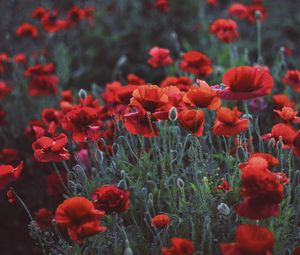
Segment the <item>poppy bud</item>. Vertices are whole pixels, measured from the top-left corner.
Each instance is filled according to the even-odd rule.
[[[127,184],[125,180],[120,180],[118,184],[117,183],[117,187],[125,190],[127,189]]]
[[[184,187],[184,183],[185,184],[183,180],[180,178],[178,178],[177,181],[177,186],[181,189],[185,188]]]
[[[117,155],[117,154],[119,150],[119,145],[116,143],[114,143],[112,147],[112,149],[113,155]]]
[[[268,147],[271,148],[269,149],[274,148],[275,144],[275,139],[273,138],[268,141]]]
[[[163,228],[170,224],[170,219],[168,215],[164,214],[160,214],[152,218],[152,225],[156,227],[157,228]]]
[[[178,117],[178,115],[176,107],[172,107],[169,112],[169,120],[174,121],[176,121]]]
[[[256,20],[259,21],[261,20],[262,14],[260,10],[256,10],[255,13]]]
[[[80,98],[84,101],[85,100],[87,96],[87,92],[83,89],[80,89],[78,94]]]
[[[124,253],[124,255],[133,255],[133,253],[128,240],[125,240],[125,248],[126,246]]]
[[[141,190],[141,195],[143,199],[146,199],[147,197],[147,191],[148,193],[147,188],[143,187]]]
[[[220,203],[217,208],[217,209],[219,212],[221,214],[225,216],[228,216],[230,213],[230,208],[227,206],[228,205],[224,203]]]
[[[282,149],[283,145],[283,143],[282,136],[279,136],[279,139],[277,143],[277,147],[278,149]]]

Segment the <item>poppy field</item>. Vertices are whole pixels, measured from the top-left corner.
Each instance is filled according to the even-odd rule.
[[[41,255],[255,255],[300,255],[300,114],[300,66],[299,59],[300,31],[299,3],[295,1],[247,0],[188,0],[184,3],[175,0],[63,1],[13,1],[3,4],[2,39],[0,53],[0,214],[0,254]]]

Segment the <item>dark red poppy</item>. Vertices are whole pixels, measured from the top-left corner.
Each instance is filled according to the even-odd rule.
[[[8,202],[12,204],[13,203],[15,202],[15,196],[12,189],[14,188],[10,188],[7,192],[6,194]]]
[[[282,121],[286,123],[299,123],[300,121],[300,117],[297,116],[298,112],[293,109],[294,108],[284,106],[281,110],[274,110],[279,116]]]
[[[251,154],[247,161],[247,162],[239,164],[239,168],[243,171],[248,168],[254,167],[260,169],[264,170],[267,169],[271,169],[275,166],[280,164],[279,160],[270,154],[266,153],[255,153]]]
[[[24,23],[20,25],[16,30],[16,35],[21,37],[22,36],[28,36],[33,38],[37,38],[39,33],[38,34],[38,30],[37,27],[31,24],[27,23]]]
[[[85,16],[85,17],[87,20],[90,26],[93,25],[95,13],[96,13],[96,7],[94,6],[87,6],[82,10],[84,10]]]
[[[216,7],[218,4],[218,0],[206,0],[207,5],[208,5],[212,7]]]
[[[18,166],[14,168],[13,166],[9,165],[0,165],[0,190],[2,190],[8,185],[9,185],[17,180],[19,177],[23,168],[23,161],[21,161]]]
[[[234,3],[230,5],[228,9],[228,14],[235,17],[240,20],[242,20],[247,19],[248,15],[248,9],[246,5],[239,3]]]
[[[64,116],[61,122],[63,129],[72,133],[72,139],[76,142],[84,142],[89,140],[95,141],[101,137],[100,128],[101,122],[98,116],[97,110],[93,108],[84,106],[84,107],[76,106]]]
[[[19,53],[15,55],[14,54],[13,59],[14,63],[20,64],[24,64],[26,62],[27,58],[26,54],[24,53]]]
[[[223,179],[223,182],[219,185],[214,188],[216,190],[220,190],[224,192],[225,193],[232,190],[232,188],[227,180]]]
[[[57,85],[59,81],[57,77],[58,76],[52,75],[35,75],[37,76],[33,76],[30,81],[28,87],[28,92],[30,96],[53,95],[58,93]]]
[[[171,245],[173,245],[169,248],[162,248],[162,255],[193,255],[194,251],[194,248],[192,243],[189,239],[175,237],[171,239]]]
[[[106,89],[102,94],[101,96],[104,102],[108,104],[109,103],[115,103],[117,101],[117,97],[116,96],[117,92],[122,86],[122,84],[120,82],[116,81],[111,83],[106,84]]]
[[[106,227],[102,226],[99,218],[104,215],[103,211],[96,210],[92,202],[83,197],[73,197],[68,199],[67,199],[61,204],[57,207],[55,215],[56,222],[58,226],[62,229],[66,229],[70,238],[78,243],[82,243],[84,238],[89,237],[106,230]]]
[[[129,75],[128,73],[127,79],[128,85],[135,85],[139,86],[140,85],[144,85],[146,84],[145,80],[138,76],[134,74],[130,73]]]
[[[107,214],[112,214],[113,212],[117,213],[121,213],[126,211],[129,209],[130,203],[130,192],[127,190],[122,189],[117,187],[113,185],[106,185],[108,186],[103,186],[98,188],[94,190],[93,194],[91,196],[96,209],[104,211]]]
[[[296,70],[288,70],[286,74],[284,76],[282,80],[283,84],[288,85],[295,91],[298,92],[300,92],[300,71]]]
[[[14,164],[20,161],[19,154],[15,149],[9,148],[2,148],[4,149],[0,150],[0,162],[4,163],[5,164]]]
[[[220,249],[223,255],[272,255],[272,249],[275,243],[275,239],[272,233],[267,228],[256,225],[242,224],[237,227],[236,232],[236,242],[232,243],[224,243],[220,244]]]
[[[61,100],[64,101],[71,103],[73,102],[73,91],[71,90],[63,90],[61,93]]]
[[[169,12],[170,8],[169,4],[169,0],[153,0],[155,1],[154,6],[161,11],[167,13],[165,12]]]
[[[32,145],[32,147],[34,151],[34,156],[38,161],[43,162],[59,162],[63,161],[68,160],[70,159],[70,155],[68,151],[65,147],[67,145],[68,141],[67,137],[65,134],[61,133],[61,134],[54,135],[52,138],[44,136],[38,138]]]
[[[241,100],[253,98],[261,96],[268,95],[271,91],[273,87],[273,78],[269,73],[254,67],[248,66],[241,66],[235,67],[230,69],[224,73],[223,78],[223,82],[226,88],[222,90],[217,90],[217,94],[222,98],[229,100]]]
[[[265,140],[269,140],[274,139],[274,145],[276,146],[281,136],[282,144],[282,148],[285,149],[291,148],[294,139],[296,135],[296,132],[292,126],[288,124],[287,124],[280,123],[273,126],[271,132],[261,136],[261,138]]]
[[[57,10],[53,10],[53,11],[46,12],[41,19],[41,23],[43,28],[46,32],[53,33],[57,32],[64,29],[68,27],[68,23],[66,20],[58,19],[59,13]]]
[[[2,99],[7,95],[11,93],[11,88],[5,83],[7,82],[1,81],[0,82],[0,100]]]
[[[284,188],[279,180],[276,175],[275,175],[267,169],[257,168],[256,165],[248,165],[250,166],[243,170],[241,178],[242,180],[242,187],[241,194],[245,199],[239,204],[235,206],[235,210],[240,216],[245,217],[252,219],[264,219],[272,216],[277,217],[279,213],[279,204],[282,200],[284,195]]]
[[[148,64],[155,68],[173,64],[173,60],[170,55],[170,50],[163,48],[158,47],[154,47],[149,50],[149,54],[151,57],[148,61],[147,60]]]
[[[237,24],[234,20],[230,19],[216,19],[210,26],[210,31],[221,41],[225,43],[230,43],[237,39],[239,36],[238,28]]]
[[[212,133],[216,135],[229,137],[232,136],[236,135],[244,131],[248,128],[249,122],[249,120],[245,118],[241,118],[242,113],[238,110],[235,106],[233,110],[232,110],[226,107],[221,107],[217,112],[216,120],[215,121],[212,129]]]
[[[293,151],[296,156],[300,157],[300,130],[298,130],[293,140],[293,144],[292,145]]]
[[[36,222],[41,229],[47,229],[51,228],[52,225],[53,215],[51,211],[45,208],[40,208],[39,210],[34,213],[34,218]]]
[[[152,226],[156,227],[157,228],[163,228],[169,225],[170,223],[170,217],[168,215],[164,214],[159,214],[152,218],[151,222]]]
[[[3,52],[4,53],[0,53],[0,74],[2,74],[6,72],[7,70],[6,62],[7,64],[9,61],[9,55],[7,53]]]
[[[85,10],[77,6],[72,6],[67,12],[66,16],[66,20],[68,24],[69,27],[75,25],[79,22],[86,18],[85,13],[86,15]]]
[[[256,22],[257,18],[257,14],[255,14],[259,11],[260,13],[259,21],[264,21],[267,17],[267,11],[265,7],[261,4],[257,3],[252,3],[248,5],[247,6],[248,12],[247,19],[251,22]]]
[[[165,78],[160,84],[161,87],[175,86],[179,88],[182,91],[188,91],[192,85],[193,84],[193,80],[191,78],[184,76],[177,77],[173,76],[169,76]]]
[[[116,102],[117,102],[124,105],[128,105],[130,103],[130,99],[132,98],[133,91],[138,87],[135,85],[125,85],[127,86],[123,86],[118,89],[116,95]]]
[[[25,70],[24,75],[25,77],[29,77],[35,75],[48,75],[52,74],[55,70],[54,64],[52,63],[48,63],[46,64],[37,64],[29,67]]]
[[[47,175],[45,179],[46,181],[46,191],[49,196],[59,196],[66,192],[65,188],[63,187],[62,182],[66,185],[67,183],[67,175],[63,172],[60,173],[60,177],[56,172],[54,172],[49,175]]]
[[[38,6],[40,7],[37,7],[32,11],[31,16],[33,18],[40,20],[50,11],[46,10],[44,7]]]
[[[279,110],[281,110],[284,106],[294,108],[295,104],[295,102],[288,97],[290,96],[283,94],[277,94],[272,96],[273,104],[274,109]]]
[[[189,91],[185,93],[183,97],[183,101],[187,104],[192,107],[205,108],[212,110],[217,110],[221,105],[221,99],[217,96],[216,92],[205,82],[203,81],[201,82],[200,82],[199,86],[192,86],[189,90]]]
[[[192,133],[194,136],[198,137],[202,136],[204,128],[204,112],[200,110],[190,110],[186,109],[188,110],[184,110],[179,113],[178,118],[179,122],[183,128],[187,131]]]
[[[202,53],[197,51],[190,51],[185,53],[184,52],[182,59],[180,63],[180,68],[181,70],[189,72],[189,73],[198,75],[200,77],[205,77],[209,75],[213,72],[212,63],[211,59]]]
[[[294,249],[293,254],[294,255],[300,255],[300,247],[298,247]]]
[[[4,125],[5,123],[5,119],[6,113],[3,109],[2,110],[0,106],[0,125]]]

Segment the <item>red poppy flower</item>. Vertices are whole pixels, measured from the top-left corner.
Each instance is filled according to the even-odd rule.
[[[4,125],[5,121],[6,112],[0,108],[0,125]]]
[[[94,18],[96,10],[96,7],[94,6],[88,6],[83,9],[85,14],[85,18],[86,18],[90,26],[93,25]]]
[[[6,53],[0,53],[0,74],[5,73],[7,70],[6,63],[9,62],[9,55]]]
[[[181,69],[190,73],[198,75],[200,77],[205,77],[209,75],[213,72],[211,59],[202,53],[197,51],[191,51],[184,53],[184,54],[180,63],[180,69]]]
[[[6,194],[8,202],[12,204],[13,203],[15,202],[15,196],[12,190],[12,188],[10,188],[7,192]]]
[[[67,11],[66,20],[68,24],[68,26],[72,26],[83,20],[86,16],[84,15],[86,14],[84,9],[81,9],[81,8],[77,6],[73,6]]]
[[[151,57],[148,61],[147,60],[148,64],[155,68],[161,67],[166,65],[170,65],[173,64],[173,60],[170,56],[170,50],[163,48],[158,47],[154,47],[149,50],[149,54]]]
[[[252,3],[252,4],[247,5],[248,12],[247,19],[251,22],[256,22],[257,18],[256,16],[256,12],[259,11],[261,13],[260,20],[260,21],[264,21],[265,20],[267,16],[267,12],[265,7],[261,4],[256,3]]]
[[[135,85],[125,85],[127,86],[123,86],[118,89],[116,95],[116,101],[121,104],[126,105],[128,105],[130,103],[130,99],[132,98],[133,91],[138,87]]]
[[[248,119],[244,118],[240,118],[242,114],[235,106],[233,110],[232,110],[226,107],[221,107],[217,112],[216,120],[215,121],[212,129],[212,133],[216,135],[229,137],[232,136],[236,135],[244,131],[248,128],[249,123]]]
[[[300,157],[300,131],[299,129],[295,136],[293,140],[293,146],[292,144],[293,151],[296,156]]]
[[[39,64],[31,66],[26,69],[24,73],[24,76],[27,77],[34,75],[48,75],[53,73],[55,69],[54,64],[52,63],[48,63],[46,64]]]
[[[30,96],[53,95],[58,93],[57,85],[59,81],[57,77],[58,76],[52,75],[35,75],[37,76],[33,76],[30,81],[28,87],[28,92]]]
[[[189,90],[189,91],[184,94],[183,100],[184,102],[192,107],[205,108],[212,110],[217,110],[221,105],[221,100],[217,95],[215,91],[210,87],[208,85],[206,82],[201,82],[199,86],[192,86]]]
[[[128,73],[127,79],[128,85],[135,85],[139,86],[140,85],[144,85],[146,84],[145,80],[144,80],[140,77],[134,74],[130,73],[129,75]]]
[[[65,147],[67,145],[68,141],[67,137],[65,134],[61,133],[62,134],[55,135],[51,138],[49,137],[43,136],[37,139],[32,145],[32,147],[34,151],[34,156],[38,161],[43,162],[59,162],[63,161],[68,160],[70,159],[70,155],[68,151]]]
[[[214,7],[216,7],[218,4],[218,0],[206,0],[207,5]]]
[[[245,217],[252,219],[264,219],[272,216],[277,217],[279,212],[279,203],[282,201],[284,193],[283,194],[284,188],[280,182],[276,175],[275,175],[267,169],[256,168],[256,165],[252,166],[246,168],[242,173],[241,180],[242,178],[242,189],[241,194],[245,199],[239,204],[235,206],[235,210],[240,216]]]
[[[67,182],[67,175],[63,172],[60,173],[60,177],[56,172],[54,172],[49,175],[46,176],[46,191],[49,196],[59,196],[66,192],[62,184],[62,180],[66,186]]]
[[[130,192],[127,190],[122,189],[117,187],[113,185],[106,185],[108,186],[103,186],[98,188],[94,190],[93,194],[91,196],[94,204],[96,208],[100,210],[105,211],[106,214],[112,214],[113,212],[120,213],[124,212],[128,210],[130,205]]]
[[[170,8],[169,4],[169,0],[153,0],[155,1],[154,6],[155,4],[155,7],[163,12],[169,12]]]
[[[274,125],[272,128],[271,133],[266,134],[261,136],[261,138],[267,140],[274,139],[275,143],[275,147],[276,146],[278,142],[280,137],[282,138],[282,148],[284,149],[289,148],[292,146],[294,138],[295,138],[296,134],[296,132],[292,126],[288,124],[279,123],[279,124]]]
[[[298,247],[294,249],[293,254],[294,255],[300,255],[300,247]]]
[[[274,110],[279,116],[282,121],[286,123],[299,123],[300,121],[300,117],[297,116],[298,112],[293,109],[294,108],[284,106],[281,110]]]
[[[163,89],[166,95],[168,96],[169,104],[178,109],[186,109],[186,105],[182,102],[184,92],[180,91],[180,90],[178,87],[174,86],[164,87]]]
[[[234,20],[230,19],[216,19],[210,26],[210,31],[221,41],[225,43],[230,43],[234,41],[235,39],[239,37],[239,32],[237,31],[238,27],[236,22]]]
[[[37,38],[38,36],[38,31],[37,27],[31,24],[27,23],[24,23],[20,25],[16,30],[16,35],[19,36],[29,36],[33,38]]]
[[[57,207],[55,217],[57,225],[61,228],[67,230],[69,235],[72,240],[78,243],[82,243],[84,238],[92,236],[98,233],[106,230],[107,227],[101,226],[99,218],[104,215],[104,212],[95,209],[93,203],[83,197],[74,197],[67,199],[61,204]]]
[[[271,169],[275,166],[280,164],[279,160],[270,154],[266,153],[254,153],[252,154],[251,154],[247,161],[247,162],[239,164],[239,168],[243,171],[248,168],[255,167],[258,169],[262,169],[263,170],[267,169]]]
[[[200,110],[190,110],[186,109],[188,110],[184,110],[179,113],[178,118],[179,122],[183,128],[187,131],[192,133],[194,136],[198,137],[202,136],[204,128],[204,112]]]
[[[4,163],[5,164],[13,164],[18,162],[19,161],[19,156],[18,151],[14,150],[16,149],[8,148],[2,148],[4,149],[0,150],[0,162]]]
[[[248,66],[242,66],[236,67],[230,69],[224,73],[223,78],[223,82],[226,87],[224,90],[217,90],[217,94],[222,98],[230,100],[240,100],[253,98],[266,95],[270,93],[272,89],[273,85],[273,78],[269,73],[254,67]]]
[[[4,81],[0,81],[0,100],[2,99],[7,95],[11,93],[11,89]]]
[[[22,160],[16,168],[10,165],[0,165],[0,190],[2,190],[8,185],[16,181],[19,177],[23,168],[23,162]]]
[[[100,138],[101,135],[100,130],[100,126],[101,122],[99,119],[98,114],[96,109],[89,107],[85,107],[87,106],[82,107],[76,106],[64,116],[61,122],[63,128],[67,131],[72,132],[72,139],[76,142],[84,142],[89,139],[95,141]]]
[[[294,108],[295,104],[295,102],[290,99],[288,95],[282,94],[275,94],[277,95],[273,95],[272,98],[274,106],[273,105],[274,109],[280,110],[285,106],[289,107]]]
[[[285,85],[289,85],[294,91],[299,92],[300,92],[300,71],[296,70],[288,70],[286,74],[284,76],[282,80],[282,81]]]
[[[220,190],[224,192],[225,193],[231,190],[232,190],[232,188],[227,180],[223,179],[223,182],[219,185],[214,188],[216,190]]]
[[[24,53],[19,53],[15,55],[14,55],[13,59],[14,63],[21,64],[19,63],[24,64],[26,62],[27,58],[26,54]]]
[[[188,91],[191,86],[192,86],[193,82],[193,80],[188,77],[184,76],[177,77],[173,76],[168,76],[162,81],[160,85],[162,88],[171,86],[175,86],[179,88],[182,91]]]
[[[193,255],[194,251],[194,248],[192,243],[189,239],[175,237],[171,239],[171,241],[172,247],[168,248],[162,248],[162,255]]]
[[[122,84],[120,82],[116,81],[115,82],[106,84],[106,89],[104,93],[103,92],[101,96],[103,100],[103,101],[108,104],[109,103],[115,103],[117,101],[116,94],[118,90],[122,87]]]
[[[34,218],[38,225],[41,229],[46,229],[51,228],[52,224],[53,215],[51,211],[45,208],[40,208],[39,210],[34,213]]]
[[[46,32],[53,33],[57,32],[68,27],[68,23],[66,20],[62,20],[58,18],[59,12],[56,10],[52,11],[50,11],[45,13],[41,19],[41,23],[43,28]]]
[[[256,225],[242,224],[237,227],[236,232],[236,242],[232,243],[224,243],[220,244],[220,249],[223,255],[271,255],[272,249],[275,243],[275,239],[272,233],[267,228]]]
[[[235,17],[240,20],[243,20],[247,18],[248,16],[248,9],[246,5],[238,3],[233,3],[228,9],[228,14]]]
[[[31,17],[36,19],[40,20],[48,13],[48,9],[47,11],[44,7],[37,7],[32,11],[31,16]]]
[[[156,227],[157,228],[163,228],[169,225],[170,221],[170,217],[168,215],[164,214],[159,214],[152,218],[151,222],[152,226]]]

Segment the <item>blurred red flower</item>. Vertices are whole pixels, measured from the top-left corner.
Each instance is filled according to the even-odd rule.
[[[0,81],[0,100],[2,99],[7,95],[11,93],[11,89],[7,84],[6,82],[2,81]]]
[[[170,221],[170,217],[168,215],[164,214],[159,214],[152,218],[151,222],[152,226],[156,227],[157,228],[163,228],[169,225]]]
[[[92,236],[98,233],[106,230],[106,227],[102,226],[101,225],[99,218],[104,215],[104,212],[95,209],[93,203],[83,197],[73,197],[68,199],[67,199],[61,204],[57,207],[55,215],[56,222],[59,227],[67,230],[71,240],[75,241],[80,244],[82,243],[84,238]]]
[[[197,51],[190,51],[185,53],[184,52],[182,59],[180,63],[180,68],[181,70],[189,72],[189,73],[198,75],[200,77],[205,77],[209,75],[213,72],[212,63],[211,59],[202,53]]]
[[[175,237],[171,239],[171,241],[172,247],[168,248],[162,248],[162,255],[193,255],[194,251],[194,248],[192,243],[189,239]]]
[[[272,233],[267,228],[256,225],[242,224],[237,227],[236,232],[236,242],[232,243],[224,243],[220,244],[220,249],[223,255],[272,255],[272,249],[275,243],[275,239]]]
[[[169,12],[170,8],[169,4],[169,0],[153,0],[155,1],[154,5],[155,7],[163,12]]]
[[[187,109],[182,111],[178,114],[178,118],[179,122],[183,128],[187,131],[192,133],[194,136],[198,137],[202,136],[204,128],[204,112],[201,110],[191,110]]]
[[[239,3],[234,3],[230,5],[228,9],[228,14],[235,17],[240,20],[243,20],[247,18],[248,16],[248,9],[246,5]]]
[[[53,215],[51,211],[45,208],[40,208],[39,210],[34,213],[34,218],[38,225],[41,229],[47,229],[51,228],[52,224]]]
[[[37,27],[31,24],[27,23],[24,23],[20,25],[16,30],[16,35],[21,37],[22,36],[28,36],[33,38],[37,38],[39,34],[38,31]]]
[[[288,85],[295,91],[298,92],[300,92],[300,71],[296,70],[288,70],[286,74],[284,76],[282,80],[283,84]]]
[[[148,64],[155,68],[173,64],[173,60],[170,55],[170,50],[163,48],[158,47],[154,47],[149,50],[149,54],[151,57],[148,61],[147,60]]]
[[[32,18],[40,20],[46,15],[49,11],[44,8],[45,7],[38,6],[40,7],[37,7],[32,11],[31,16]]]
[[[178,87],[181,91],[188,91],[191,86],[192,86],[193,82],[194,81],[190,78],[186,76],[174,77],[176,76],[167,76],[160,84],[160,85],[162,88],[170,86],[174,86]]]
[[[1,162],[5,164],[14,164],[20,161],[19,153],[15,149],[9,148],[2,148],[4,149],[0,150],[0,162]]]
[[[237,24],[234,20],[230,19],[217,19],[210,25],[210,29],[211,33],[215,35],[219,40],[225,43],[230,43],[232,42],[239,37],[239,33],[237,30],[238,28]]]
[[[281,110],[284,106],[294,108],[295,104],[295,102],[288,97],[290,96],[283,94],[276,94],[272,96],[273,104],[274,109],[279,110]]]
[[[0,165],[0,190],[2,190],[8,185],[16,181],[19,177],[23,168],[23,161],[21,161],[18,166],[14,168],[13,166],[9,165]]]
[[[146,83],[146,81],[140,77],[134,74],[130,73],[129,75],[128,73],[127,79],[128,85],[145,85]]]
[[[103,186],[96,189],[94,191],[91,196],[96,209],[100,210],[105,211],[106,214],[112,214],[113,212],[117,213],[121,213],[126,211],[129,209],[130,203],[130,192],[127,190],[122,189],[117,187],[113,185],[106,185],[108,186]]]
[[[297,116],[298,112],[293,109],[294,108],[284,106],[281,110],[274,110],[275,113],[277,113],[282,121],[289,124],[290,123],[299,123],[300,121],[300,117]]]
[[[43,16],[42,15],[41,22],[42,26],[45,31],[50,33],[54,33],[64,29],[68,27],[68,21],[64,20],[58,18],[59,14],[58,10],[54,10],[46,12]]]

